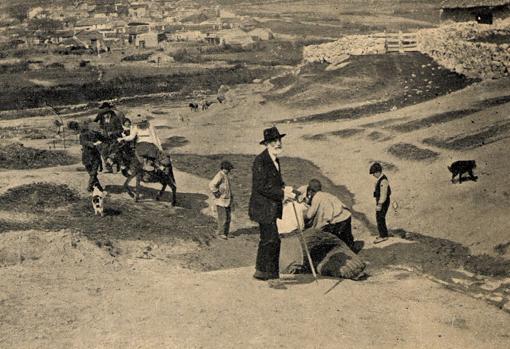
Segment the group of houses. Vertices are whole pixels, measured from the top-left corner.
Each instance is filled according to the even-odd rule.
[[[20,38],[19,43],[27,46],[54,45],[66,50],[88,49],[99,53],[128,47],[145,48],[155,48],[163,46],[172,41],[193,41],[214,45],[238,45],[248,47],[259,41],[270,40],[274,37],[269,29],[261,28],[258,22],[251,18],[239,16],[231,12],[221,9],[217,6],[213,8],[202,7],[190,1],[100,0],[88,0],[65,6],[55,6],[35,7],[30,9],[27,20],[48,20],[61,22],[61,29],[47,31],[43,28],[30,32],[30,37]]]

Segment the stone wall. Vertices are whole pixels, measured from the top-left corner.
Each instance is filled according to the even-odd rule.
[[[492,33],[507,33],[510,38],[510,22],[506,20],[490,26],[479,24],[475,22],[461,23],[453,23],[435,28],[416,31],[417,47],[418,51],[427,54],[441,65],[449,69],[469,77],[484,79],[494,79],[510,75],[510,44],[506,43],[499,44],[483,42],[482,38]],[[304,47],[303,56],[304,62],[329,62],[333,68],[348,60],[351,55],[382,54],[386,53],[384,33],[372,35],[359,35],[347,36],[336,41],[319,45],[312,45]]]
[[[372,36],[368,35],[353,35],[344,37],[336,41],[319,45],[315,45],[305,46],[303,53],[303,58],[305,62],[327,62],[333,64],[338,64],[346,60],[350,55],[355,55],[381,54],[385,53],[385,40],[383,35],[376,35]]]
[[[418,49],[431,57],[441,65],[460,74],[475,78],[488,79],[500,78],[509,75],[510,69],[510,44],[501,44],[481,42],[477,38],[483,37],[489,31],[497,30],[496,28],[471,22],[471,23],[454,24],[442,26],[438,28],[421,30],[417,32],[417,37]]]

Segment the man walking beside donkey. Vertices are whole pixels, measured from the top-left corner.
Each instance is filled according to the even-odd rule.
[[[279,280],[279,267],[280,247],[281,243],[278,232],[276,220],[282,217],[283,201],[287,198],[291,197],[292,193],[284,191],[284,183],[282,178],[279,157],[282,151],[282,139],[286,134],[280,134],[276,127],[272,127],[264,130],[264,139],[259,143],[267,148],[254,159],[252,170],[252,191],[249,206],[249,213],[250,219],[258,223],[260,231],[260,239],[257,253],[255,278],[261,280],[267,280],[270,287],[278,289],[286,289],[285,285]]]
[[[84,122],[81,126],[77,121],[71,121],[68,126],[71,129],[78,133],[79,133],[79,140],[82,147],[82,162],[89,175],[89,179],[87,189],[87,191],[92,192],[95,186],[102,191],[103,189],[98,179],[98,171],[102,170],[101,156],[98,147],[108,140],[102,134],[89,128],[88,122]]]

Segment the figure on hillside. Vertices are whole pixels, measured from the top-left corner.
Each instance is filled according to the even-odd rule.
[[[102,171],[102,165],[101,156],[98,148],[106,139],[101,133],[90,129],[87,121],[80,126],[78,122],[69,122],[69,128],[79,133],[79,140],[82,147],[82,162],[86,169],[89,175],[89,179],[87,189],[87,191],[92,192],[95,186],[102,191],[103,189],[97,177],[98,171]]]
[[[109,157],[111,150],[110,148],[115,141],[115,134],[122,132],[122,124],[125,118],[123,114],[114,109],[114,107],[109,102],[103,102],[99,108],[100,110],[99,112],[93,121],[98,123],[106,140],[101,147],[101,153],[103,160],[105,164],[105,170],[108,172],[112,172],[112,164],[107,161]]]
[[[209,188],[213,195],[217,213],[217,221],[218,225],[217,232],[218,236],[223,239],[227,239],[230,231],[231,215],[233,200],[232,189],[229,175],[234,167],[229,161],[223,161],[220,166],[220,170],[211,181],[209,184]]]
[[[390,205],[391,197],[391,188],[389,184],[389,180],[383,172],[382,166],[378,162],[372,164],[369,170],[369,174],[373,175],[377,180],[375,187],[374,194],[373,194],[376,201],[376,219],[379,236],[375,239],[374,243],[379,243],[388,240],[388,230],[386,224],[386,215],[388,211]]]
[[[138,120],[130,129],[129,135],[121,137],[117,139],[118,142],[125,141],[135,141],[135,154],[139,162],[143,164],[143,169],[146,171],[154,171],[158,166],[158,161],[162,158],[163,150],[161,142],[154,129],[146,117],[138,116]]]
[[[252,168],[252,191],[249,206],[249,213],[250,219],[258,223],[260,231],[260,239],[257,253],[256,268],[254,278],[261,280],[268,280],[270,287],[278,289],[286,289],[285,285],[279,280],[279,262],[281,241],[278,232],[276,219],[282,218],[283,201],[293,197],[293,193],[285,189],[281,173],[279,157],[282,152],[282,139],[286,134],[280,134],[277,128],[273,127],[264,130],[264,139],[259,143],[267,148],[255,158]]]
[[[310,226],[314,229],[330,233],[338,237],[350,248],[354,251],[354,239],[352,234],[351,217],[351,213],[347,207],[335,196],[329,193],[322,191],[322,185],[320,181],[316,179],[309,180],[308,186],[302,187],[297,190],[301,193],[306,193],[306,200],[309,207],[305,213],[305,220],[311,221]]]

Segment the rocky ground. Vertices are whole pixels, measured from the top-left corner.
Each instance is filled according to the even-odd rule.
[[[297,108],[264,98],[272,89],[270,82],[240,86],[227,93],[227,104],[215,104],[205,112],[191,112],[183,102],[170,101],[133,105],[125,110],[129,117],[141,113],[149,115],[174,158],[178,188],[178,207],[153,200],[157,185],[144,190],[141,202],[136,204],[119,189],[123,179],[119,174],[100,174],[100,178],[110,192],[106,202],[107,217],[95,218],[85,190],[86,175],[79,163],[33,169],[4,168],[0,181],[0,275],[4,287],[0,290],[0,347],[32,348],[165,347],[257,347],[440,348],[505,348],[510,344],[507,328],[510,322],[509,238],[505,214],[508,210],[506,150],[509,136],[506,128],[490,129],[495,125],[506,125],[508,112],[508,80],[479,83],[441,97],[400,106],[383,114],[363,113],[357,118],[286,122],[298,116],[313,115],[316,105]],[[287,291],[273,290],[251,278],[257,241],[256,229],[247,217],[246,206],[250,188],[249,169],[264,128],[283,119],[278,128],[287,135],[284,140],[283,177],[289,185],[300,185],[315,176],[354,210],[354,237],[365,244],[360,256],[368,262],[369,279],[361,282],[320,279],[317,284],[310,277],[285,275]],[[238,201],[233,224],[234,237],[226,241],[215,239],[207,183],[224,157],[235,163],[234,186]],[[367,172],[370,161],[382,161],[393,185],[396,206],[387,219],[395,237],[381,245],[372,245],[374,229],[372,181]],[[446,166],[453,160],[471,158],[478,160],[479,181],[452,185]],[[52,127],[51,117],[0,121],[0,128],[22,126],[46,130]],[[36,149],[48,149],[52,139],[32,137],[26,132],[7,137],[3,144],[16,140]],[[79,156],[79,148],[71,135],[69,157]],[[284,243],[282,258],[291,253],[290,244]],[[327,104],[318,106],[327,113]]]

